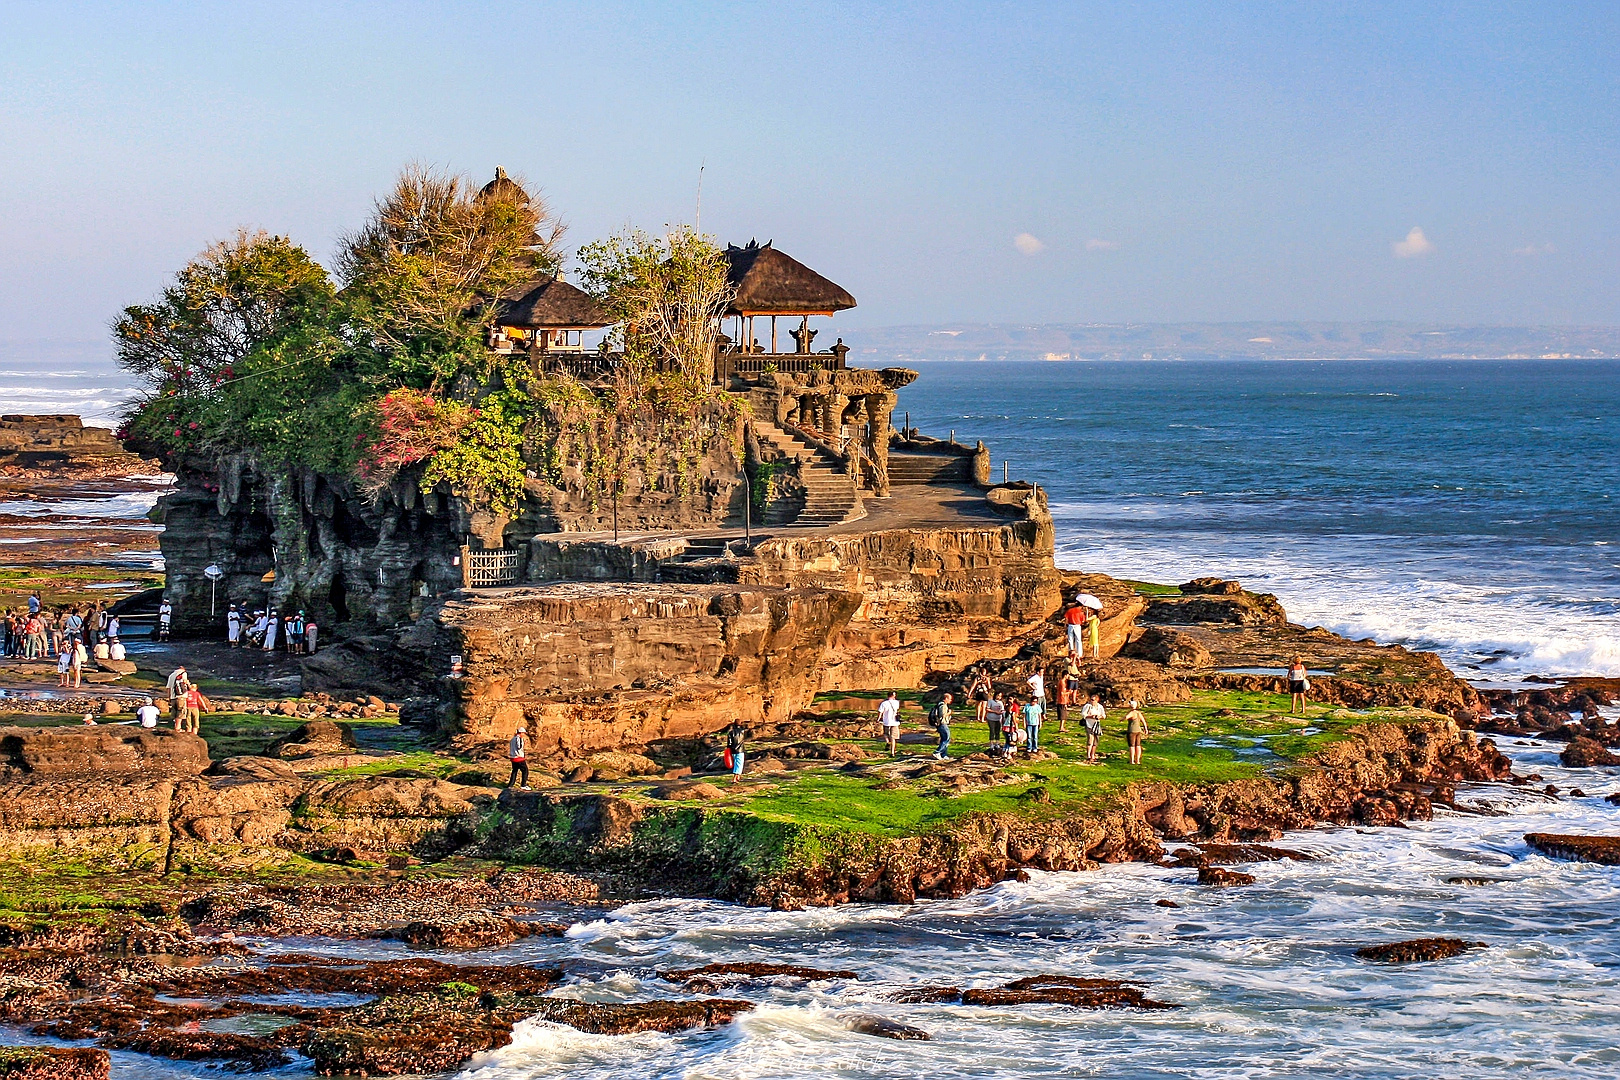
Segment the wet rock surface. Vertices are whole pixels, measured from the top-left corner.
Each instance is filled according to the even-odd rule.
[[[1620,865],[1620,836],[1578,835],[1532,833],[1525,836],[1526,843],[1543,854],[1558,858],[1609,865]]]
[[[848,1030],[856,1033],[899,1040],[928,1041],[932,1036],[925,1030],[870,1014],[861,1014],[843,1019],[843,1026]]]
[[[1199,885],[1228,887],[1253,885],[1256,879],[1253,875],[1236,871],[1231,871],[1217,866],[1203,865],[1199,867],[1197,881]]]
[[[910,988],[891,995],[893,1000],[905,1003],[954,1003],[983,1006],[1010,1006],[1040,1004],[1056,1004],[1088,1009],[1135,1008],[1152,1010],[1173,1009],[1176,1005],[1147,998],[1142,990],[1120,980],[1041,974],[1019,979],[995,988],[961,988],[950,986],[929,986]]]
[[[1454,938],[1431,937],[1360,948],[1355,951],[1355,956],[1360,959],[1382,963],[1397,964],[1436,961],[1453,957],[1474,949],[1485,948],[1485,943]]]
[[[67,1048],[24,1046],[0,1046],[0,1080],[107,1080],[109,1073],[109,1057],[105,1050],[85,1048]]]
[[[661,971],[658,976],[667,981],[681,984],[685,989],[705,993],[715,993],[721,987],[770,980],[791,980],[805,982],[858,979],[857,973],[849,970],[823,970],[797,965],[762,963],[716,963],[697,968]]]
[[[1620,765],[1620,755],[1610,752],[1603,743],[1588,736],[1580,735],[1572,739],[1560,754],[1560,763],[1567,768],[1583,768]]]

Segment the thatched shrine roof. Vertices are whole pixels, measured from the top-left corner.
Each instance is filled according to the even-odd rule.
[[[728,279],[736,291],[726,315],[825,315],[856,306],[855,298],[841,287],[775,248],[768,242],[763,246],[751,241],[746,247],[728,246],[725,253],[728,263]]]
[[[494,324],[502,326],[554,329],[593,329],[608,326],[613,321],[589,295],[559,278],[547,275],[504,291],[496,301]]]

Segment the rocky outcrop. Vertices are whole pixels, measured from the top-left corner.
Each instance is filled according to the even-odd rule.
[[[71,466],[87,463],[119,462],[134,465],[140,464],[140,458],[128,452],[109,429],[84,426],[78,415],[36,415],[0,414],[0,464]]]
[[[34,728],[0,727],[0,780],[91,777],[107,775],[139,775],[153,778],[197,775],[209,767],[207,744],[195,735],[122,726],[89,726],[78,727]]]
[[[0,1080],[108,1080],[110,1061],[107,1051],[91,1048],[67,1048],[40,1046],[0,1046]]]
[[[1620,836],[1603,836],[1533,833],[1524,836],[1527,844],[1543,854],[1557,858],[1611,865],[1620,865]]]
[[[1169,627],[1143,627],[1138,630],[1120,651],[1121,656],[1149,661],[1166,667],[1190,669],[1207,668],[1214,665],[1213,654],[1194,636]]]
[[[1604,745],[1595,739],[1582,735],[1572,739],[1560,754],[1560,763],[1567,768],[1582,768],[1620,765],[1620,757],[1606,749]]]
[[[597,794],[534,793],[502,803],[510,817],[474,850],[499,859],[519,850],[549,866],[621,871],[693,892],[788,909],[859,901],[909,903],[921,897],[956,897],[998,882],[1019,869],[1084,870],[1105,862],[1159,861],[1165,839],[1252,843],[1324,822],[1384,825],[1432,815],[1431,801],[1462,780],[1499,780],[1509,775],[1510,763],[1490,742],[1458,737],[1443,720],[1419,723],[1364,725],[1303,763],[1297,776],[1265,776],[1215,785],[1136,784],[1112,807],[1081,815],[973,814],[934,832],[894,839],[764,820],[740,811],[643,802]]]
[[[1383,963],[1398,964],[1433,961],[1450,958],[1472,950],[1486,947],[1485,943],[1453,938],[1435,937],[1418,939],[1360,948],[1355,951],[1355,956],[1360,959]]]

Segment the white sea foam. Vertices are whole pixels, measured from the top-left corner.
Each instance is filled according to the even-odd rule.
[[[29,518],[51,516],[122,519],[144,519],[156,502],[158,494],[153,492],[129,492],[98,498],[78,498],[55,500],[37,500],[21,499],[0,501],[0,514]]]

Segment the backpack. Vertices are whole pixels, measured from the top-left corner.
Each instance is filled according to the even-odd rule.
[[[929,721],[937,728],[944,726],[945,722],[945,709],[943,701],[941,701],[932,706],[928,714]]]

